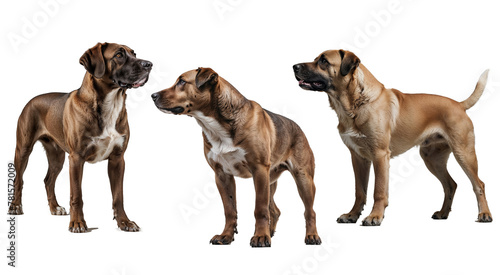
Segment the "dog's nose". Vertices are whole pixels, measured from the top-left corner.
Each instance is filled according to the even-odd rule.
[[[153,66],[152,62],[144,60],[141,61],[141,66],[143,66],[145,68],[151,68]]]
[[[299,72],[302,67],[302,65],[300,64],[295,64],[293,67],[294,72],[297,73]]]
[[[153,93],[151,96],[154,102],[155,101],[159,98],[159,93]]]

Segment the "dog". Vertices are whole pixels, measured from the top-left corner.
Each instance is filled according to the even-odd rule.
[[[254,214],[256,221],[255,232],[250,242],[251,247],[270,247],[280,212],[273,199],[279,176],[286,170],[290,171],[297,185],[298,190],[305,207],[306,233],[305,244],[320,244],[321,240],[317,233],[315,212],[313,208],[315,193],[315,186],[313,181],[315,164],[313,153],[304,134],[298,125],[289,119],[264,109],[257,103],[247,99],[227,81],[210,68],[200,68],[183,73],[171,87],[151,95],[157,108],[166,114],[187,115],[194,117],[202,129],[205,158],[215,173],[215,180],[223,203],[226,221],[223,232],[209,240],[213,244],[230,244],[234,239],[234,235],[237,231],[237,212],[236,205],[235,176],[245,178],[253,177],[256,194],[255,210]]]
[[[51,93],[39,95],[27,103],[18,120],[16,146],[14,165],[17,173],[14,183],[14,198],[7,212],[12,215],[23,214],[22,202],[23,174],[26,168],[30,154],[36,141],[40,141],[45,149],[49,165],[47,174],[44,181],[50,209],[52,215],[67,215],[66,210],[58,204],[54,191],[55,181],[63,166],[65,158],[65,152],[69,154],[70,184],[70,215],[69,232],[80,233],[89,231],[84,219],[81,184],[84,162],[94,163],[108,159],[108,173],[112,191],[114,216],[120,229],[124,231],[140,231],[139,226],[127,217],[123,205],[124,154],[129,140],[129,130],[125,102],[127,89],[141,87],[147,82],[152,66],[151,62],[137,58],[133,50],[125,45],[106,43],[98,43],[83,54],[79,61],[85,67],[86,71],[81,87],[69,93]]]
[[[373,162],[375,177],[374,202],[372,212],[362,221],[364,226],[376,226],[381,224],[388,201],[389,161],[391,157],[398,156],[414,146],[420,145],[420,154],[430,172],[438,178],[443,185],[445,196],[442,209],[432,215],[432,219],[447,219],[449,214],[457,185],[448,172],[446,165],[451,151],[471,181],[476,195],[479,209],[478,222],[491,222],[492,218],[485,195],[484,184],[478,177],[478,167],[474,144],[475,140],[472,123],[465,111],[473,106],[479,99],[487,82],[488,70],[482,74],[472,95],[461,103],[442,96],[426,94],[406,94],[394,89],[386,89],[368,70],[353,52],[342,50],[329,50],[320,54],[313,62],[296,64],[292,67],[301,89],[326,92],[331,107],[336,111],[339,121],[338,130],[343,141],[350,151],[355,175],[356,197],[352,210],[336,219],[338,223],[356,223],[366,203],[367,189],[370,167]]]

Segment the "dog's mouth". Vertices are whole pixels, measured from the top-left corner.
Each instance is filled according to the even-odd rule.
[[[301,79],[300,80],[297,76],[296,78],[299,82],[299,86],[303,89],[317,91],[323,91],[326,87],[326,83],[322,81],[308,81]]]
[[[173,114],[176,115],[180,114],[184,112],[184,108],[179,106],[178,107],[170,108],[164,108],[157,106],[159,110],[160,110],[165,113],[169,114]]]
[[[137,88],[141,87],[148,81],[149,75],[147,75],[142,78],[132,83],[128,83],[120,81],[117,81],[117,84],[122,88],[128,88],[126,89],[133,88]]]

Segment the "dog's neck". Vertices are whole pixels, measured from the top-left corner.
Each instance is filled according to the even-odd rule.
[[[235,131],[236,118],[243,112],[247,112],[251,105],[250,101],[246,98],[228,82],[219,77],[219,81],[212,92],[211,102],[205,107],[197,111],[191,113],[203,130],[205,134],[213,139],[216,137],[220,138],[224,138],[234,131]]]
[[[219,78],[219,81],[213,92],[210,105],[210,109],[213,110],[213,114],[214,118],[220,121],[230,121],[234,119],[240,112],[245,110],[250,102],[234,87],[230,83],[226,81],[222,78]]]
[[[120,108],[120,111],[123,106],[126,96],[125,89],[111,85],[99,79],[97,79],[87,72],[84,78],[81,88],[77,90],[77,95],[80,101],[87,103],[91,110],[95,111],[101,115],[103,110],[106,109],[110,109],[109,102],[121,102],[120,106],[116,106],[111,109]]]
[[[384,87],[361,63],[360,65],[353,73],[351,78],[344,89],[334,89],[327,91],[329,98],[330,105],[337,113],[341,120],[350,119],[355,119],[362,106],[377,99]]]
[[[105,99],[108,94],[117,89],[119,89],[119,92],[115,94],[118,96],[124,96],[126,89],[121,88],[117,87],[117,85],[113,83],[106,83],[103,79],[98,79],[91,75],[90,73],[86,72],[83,80],[82,85],[78,90],[78,97],[82,100],[86,102],[101,102]]]

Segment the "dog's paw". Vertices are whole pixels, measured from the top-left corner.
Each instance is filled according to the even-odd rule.
[[[476,222],[492,222],[493,220],[491,214],[492,213],[486,212],[484,213],[480,213],[478,216],[478,220],[477,218]]]
[[[449,213],[445,213],[440,211],[436,211],[432,216],[432,219],[439,220],[447,219]]]
[[[271,237],[268,235],[264,235],[258,236],[260,235],[256,235],[251,238],[250,245],[253,247],[271,247]]]
[[[81,221],[71,221],[69,225],[69,229],[68,230],[73,233],[84,233],[88,232],[88,228],[85,221],[83,220]]]
[[[64,207],[58,206],[52,209],[51,210],[51,214],[54,215],[68,215],[68,214],[65,209]]]
[[[362,223],[363,226],[380,226],[382,222],[383,218],[383,216],[380,216],[370,215],[364,219]]]
[[[21,215],[25,213],[23,213],[23,209],[22,205],[17,205],[11,204],[9,208],[8,213],[10,215]]]
[[[130,232],[136,232],[140,231],[140,228],[135,222],[127,220],[128,221],[123,221],[118,223],[118,227],[123,231]]]
[[[322,242],[320,236],[316,234],[312,235],[306,235],[305,242],[306,245],[320,245]]]
[[[337,219],[337,223],[356,223],[359,217],[359,215],[352,215],[354,214],[347,213],[342,215]]]
[[[234,239],[233,235],[227,235],[224,234],[220,235],[215,235],[210,241],[211,244],[216,245],[226,245],[231,244],[232,241],[234,241]]]

